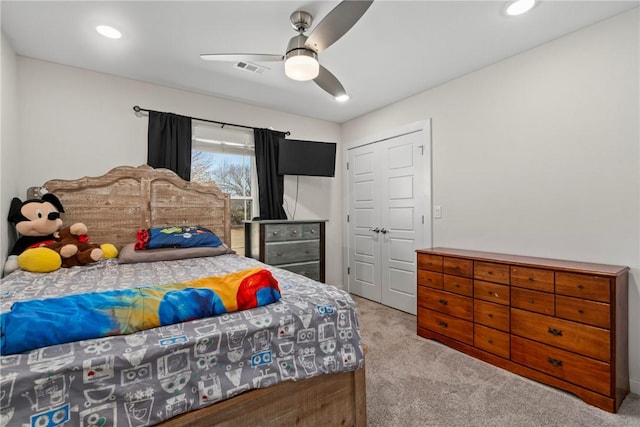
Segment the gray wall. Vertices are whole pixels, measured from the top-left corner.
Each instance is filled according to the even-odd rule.
[[[638,8],[620,15],[346,123],[342,127],[343,146],[347,147],[367,136],[431,117],[433,204],[442,206],[442,219],[433,219],[433,246],[441,246],[631,266],[629,301],[629,355],[633,391],[640,394],[640,242],[639,25]]]

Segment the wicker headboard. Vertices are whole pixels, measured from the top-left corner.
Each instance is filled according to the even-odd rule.
[[[114,168],[103,176],[82,178],[74,180],[50,180],[42,186],[49,192],[55,194],[61,201],[65,211],[61,218],[66,226],[80,221],[87,225],[90,241],[98,243],[112,243],[119,248],[136,240],[137,229],[175,225],[200,225],[210,229],[220,236],[224,242],[230,245],[230,202],[229,195],[224,193],[215,185],[207,185],[185,181],[168,169],[155,169],[145,165],[136,167],[124,166]]]

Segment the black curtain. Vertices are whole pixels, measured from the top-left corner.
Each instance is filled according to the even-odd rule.
[[[277,174],[278,151],[280,138],[285,137],[284,133],[265,129],[254,129],[254,135],[255,151],[259,193],[259,197],[260,219],[287,219],[283,206],[284,184],[284,177]]]
[[[166,168],[176,172],[182,179],[190,181],[191,163],[192,131],[191,118],[170,113],[149,111],[148,136],[148,155],[147,164],[155,168]]]

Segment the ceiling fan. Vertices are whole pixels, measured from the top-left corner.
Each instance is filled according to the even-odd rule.
[[[200,57],[204,60],[215,61],[239,61],[272,62],[285,61],[285,73],[289,78],[300,81],[312,80],[321,88],[330,94],[338,101],[346,101],[349,97],[343,86],[333,74],[319,64],[316,56],[338,40],[351,29],[367,10],[373,1],[351,1],[345,0],[338,4],[314,29],[308,36],[304,34],[312,24],[313,18],[310,13],[303,11],[293,12],[290,16],[291,24],[298,34],[290,39],[285,55],[273,54],[201,54]]]

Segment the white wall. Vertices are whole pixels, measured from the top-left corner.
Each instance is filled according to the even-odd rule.
[[[632,391],[640,394],[640,240],[639,21],[638,8],[577,32],[343,124],[342,139],[347,146],[370,135],[426,118],[432,118],[432,150],[433,204],[442,206],[442,219],[433,219],[433,245],[440,246],[623,265],[631,267],[629,289],[629,354]]]
[[[20,173],[20,165],[14,161],[19,155],[19,144],[17,144],[17,56],[3,33],[0,33],[1,37],[0,52],[0,237],[0,260],[5,260],[9,249],[9,231],[7,217],[11,201],[18,191],[18,177]]]
[[[18,98],[19,138],[15,141],[2,141],[2,147],[20,144],[23,154],[6,160],[21,166],[16,176],[20,196],[24,198],[24,190],[30,186],[40,185],[51,178],[72,179],[87,175],[92,176],[100,175],[119,165],[139,165],[146,162],[148,117],[137,117],[131,108],[136,105],[149,109],[172,112],[189,116],[257,127],[268,127],[291,132],[291,138],[339,142],[340,128],[338,124],[299,116],[132,80],[18,56]],[[341,252],[331,249],[340,246],[342,230],[342,200],[331,195],[340,193],[340,172],[337,179],[301,177],[296,218],[327,219],[327,282],[341,286]],[[295,177],[286,177],[285,182],[286,200],[295,198]]]

